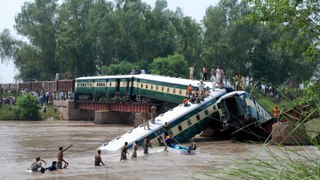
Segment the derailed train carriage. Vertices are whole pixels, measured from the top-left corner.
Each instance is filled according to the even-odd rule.
[[[183,98],[187,96],[187,88],[190,83],[193,87],[193,89],[197,89],[199,81],[195,81],[183,79],[151,75],[119,75],[117,76],[107,76],[85,77],[76,79],[75,91],[76,101],[83,100],[98,101],[104,98],[121,97],[127,101],[134,101],[155,100],[172,103],[176,106],[182,102]],[[173,122],[169,122],[169,127],[174,130],[178,136],[174,137],[180,141],[184,141],[196,134],[208,126],[214,126],[215,129],[226,130],[238,130],[249,124],[255,124],[254,128],[261,129],[263,124],[267,122],[272,118],[266,110],[247,93],[244,91],[235,91],[231,88],[226,86],[224,93],[218,96],[212,101],[211,100],[208,107],[202,106],[198,109],[187,114],[187,115],[177,119]],[[206,110],[210,105],[212,109],[217,109],[217,113],[207,116],[207,111]],[[150,135],[151,139],[157,139],[156,134],[163,134],[158,131]],[[195,126],[190,126],[193,124],[191,119],[195,119],[194,122],[202,122]],[[207,118],[200,118],[203,116]],[[204,121],[201,119],[207,119]]]

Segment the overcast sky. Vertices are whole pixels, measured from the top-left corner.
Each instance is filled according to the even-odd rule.
[[[178,7],[182,9],[185,16],[190,16],[194,18],[199,22],[201,21],[205,13],[207,7],[211,5],[216,5],[219,0],[167,0],[169,9],[174,10]],[[0,0],[0,33],[5,29],[10,29],[11,34],[15,35],[16,33],[14,32],[13,25],[15,23],[14,19],[15,15],[21,11],[21,7],[26,0]],[[14,67],[13,63],[8,63],[2,64],[0,61],[0,83],[9,83],[14,82],[14,75],[17,73]],[[153,7],[156,0],[142,0],[149,4]]]

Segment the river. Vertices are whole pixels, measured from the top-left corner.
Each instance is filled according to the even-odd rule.
[[[228,165],[234,165],[235,161],[249,158],[255,156],[264,157],[268,154],[264,151],[261,144],[247,144],[228,141],[215,141],[209,138],[196,138],[198,149],[197,155],[181,155],[171,152],[164,152],[162,147],[155,147],[149,150],[149,155],[143,155],[142,147],[138,151],[138,158],[133,160],[119,161],[120,153],[102,152],[102,159],[106,164],[106,166],[94,167],[93,162],[93,158],[98,148],[102,143],[107,141],[132,129],[132,126],[122,125],[95,125],[93,122],[75,121],[45,120],[47,121],[0,121],[0,156],[3,163],[2,168],[0,168],[0,179],[78,179],[105,179],[136,180],[151,179],[156,180],[169,179],[212,179],[212,177],[206,175],[206,171],[225,169]],[[56,160],[59,146],[67,147],[70,143],[74,145],[64,153],[64,159],[69,162],[69,168],[42,174],[27,172],[26,170],[35,158],[39,156],[46,161],[50,165],[52,161]],[[307,147],[296,147],[299,149]]]

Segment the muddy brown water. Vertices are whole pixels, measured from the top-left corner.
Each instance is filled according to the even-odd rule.
[[[230,166],[234,165],[237,160],[247,159],[255,156],[262,157],[268,157],[267,152],[262,148],[262,144],[247,144],[228,141],[215,141],[211,139],[196,138],[198,150],[196,155],[181,155],[171,152],[164,152],[162,147],[155,147],[149,150],[149,155],[143,155],[143,150],[139,147],[138,154],[138,158],[133,160],[128,160],[119,162],[120,152],[102,152],[102,159],[106,164],[106,166],[94,167],[93,162],[93,158],[99,146],[103,143],[115,137],[124,133],[133,128],[132,126],[122,125],[96,125],[92,122],[78,121],[65,121],[47,120],[39,122],[17,121],[0,121],[0,157],[2,164],[0,171],[0,180],[5,179],[74,179],[103,179],[136,180],[150,179],[154,180],[171,179],[215,179],[205,174],[207,171],[218,170],[223,170]],[[35,157],[39,156],[47,162],[49,166],[56,157],[59,146],[67,147],[70,143],[74,145],[64,153],[64,159],[69,162],[68,168],[52,172],[47,172],[43,174],[37,173],[25,172],[31,164]],[[309,146],[297,147],[291,147],[303,151],[308,148],[314,151],[314,147]]]

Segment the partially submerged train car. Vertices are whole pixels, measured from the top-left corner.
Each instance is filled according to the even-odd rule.
[[[231,127],[238,129],[252,124],[253,125],[261,128],[263,124],[271,120],[272,116],[265,109],[265,108],[256,101],[254,99],[250,94],[244,91],[235,91],[227,94],[223,96],[218,100],[216,105],[219,110],[220,117],[220,121],[221,121],[225,130]]]

